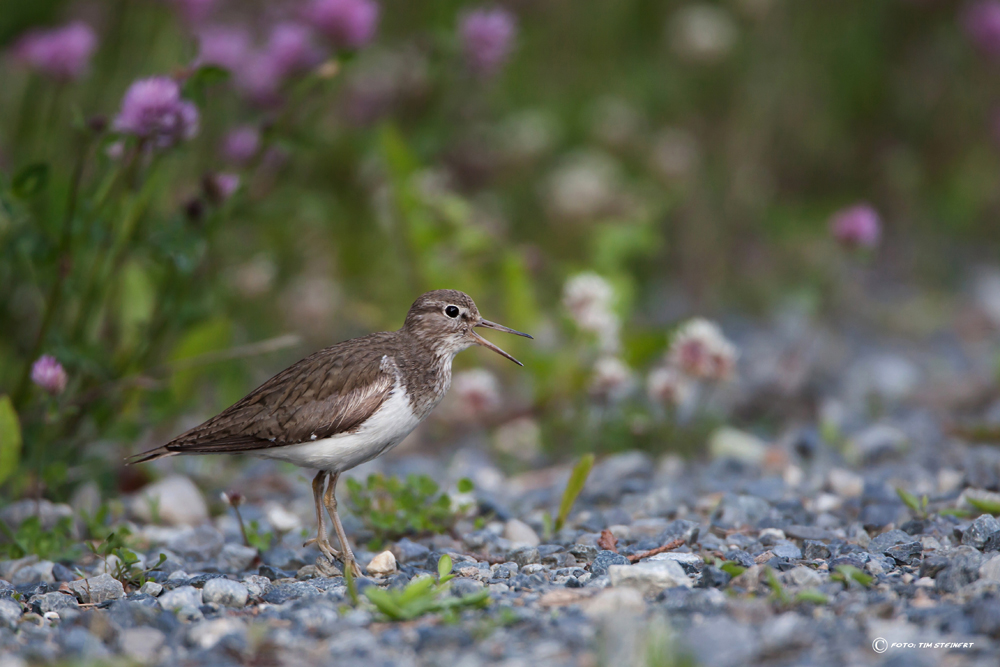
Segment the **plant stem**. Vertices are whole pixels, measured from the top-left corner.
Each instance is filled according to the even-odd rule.
[[[40,328],[31,351],[27,358],[24,370],[13,394],[13,403],[16,409],[22,404],[29,386],[32,365],[40,353],[59,307],[66,278],[70,271],[72,256],[72,228],[77,205],[79,192],[90,142],[85,140],[81,143],[74,169],[63,221],[57,256],[57,275],[50,289],[46,302],[46,308]]]

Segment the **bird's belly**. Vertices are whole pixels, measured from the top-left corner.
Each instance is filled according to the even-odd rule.
[[[265,457],[290,462],[298,466],[337,473],[350,469],[380,455],[403,440],[421,421],[413,412],[405,392],[398,384],[383,405],[355,432],[338,434],[334,436],[314,441],[259,450],[255,454]]]

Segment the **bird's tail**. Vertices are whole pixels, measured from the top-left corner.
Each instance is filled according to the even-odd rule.
[[[144,452],[127,457],[125,460],[126,465],[132,465],[151,461],[170,456],[175,456],[178,452],[169,450],[165,445]]]

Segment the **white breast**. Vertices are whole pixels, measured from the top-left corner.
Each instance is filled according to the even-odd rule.
[[[289,445],[259,450],[254,453],[260,456],[289,462],[302,467],[338,473],[352,468],[378,456],[401,442],[421,421],[413,413],[405,390],[397,378],[394,388],[380,408],[355,432],[338,434],[332,437],[294,445]]]

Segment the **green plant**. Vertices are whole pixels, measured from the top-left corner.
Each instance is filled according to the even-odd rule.
[[[443,555],[438,562],[438,576],[436,580],[433,576],[420,577],[412,581],[402,590],[370,587],[365,590],[365,595],[385,617],[394,621],[411,620],[429,613],[454,612],[464,608],[482,608],[488,606],[490,599],[489,592],[485,590],[460,597],[454,597],[449,594],[449,581],[455,577],[451,573],[453,564],[449,555]]]
[[[896,487],[896,493],[900,498],[914,514],[917,518],[924,519],[928,517],[928,506],[929,500],[926,494],[922,495],[919,499],[914,495],[900,487]]]
[[[75,559],[80,551],[77,539],[73,536],[73,520],[69,517],[60,518],[53,527],[47,530],[42,527],[40,520],[37,516],[30,516],[22,522],[15,532],[4,522],[0,520],[0,530],[8,540],[0,544],[0,557],[7,559],[21,558],[30,555],[35,555],[41,559],[58,561]]]
[[[409,535],[427,533],[441,533],[451,528],[457,518],[449,494],[440,492],[437,483],[426,475],[408,475],[405,480],[374,474],[369,476],[365,484],[347,478],[348,501],[352,510],[373,534],[368,548],[376,549],[386,542]],[[459,485],[459,490],[465,492],[472,491],[472,481],[462,480]]]
[[[828,597],[817,589],[808,589],[800,592],[795,596],[795,602],[811,603],[816,604],[823,605],[828,603]]]
[[[773,569],[768,566],[765,571],[768,585],[771,589],[773,598],[776,602],[782,605],[786,605],[789,603],[790,599],[788,595]]]
[[[261,531],[259,522],[256,520],[251,520],[243,534],[247,545],[255,548],[261,552],[267,551],[274,542],[274,534],[270,531]]]
[[[576,500],[583,489],[590,472],[594,464],[595,456],[589,453],[581,457],[572,471],[561,499],[560,507],[554,525],[555,531],[559,531],[563,527]]]
[[[1000,515],[1000,502],[981,498],[976,498],[966,494],[965,501],[977,510],[996,516],[996,515]]]
[[[871,586],[874,580],[874,577],[865,573],[856,567],[849,565],[837,565],[835,571],[831,576],[831,580],[838,581],[844,584],[845,588],[850,586],[852,581],[857,583],[866,588]]]
[[[125,526],[120,526],[109,534],[103,541],[96,545],[90,545],[93,553],[104,560],[106,571],[125,586],[140,588],[147,580],[149,572],[156,570],[167,560],[166,555],[161,553],[156,564],[149,567],[141,567],[139,558],[129,546],[129,540],[132,532]],[[109,569],[109,560],[112,564]]]

